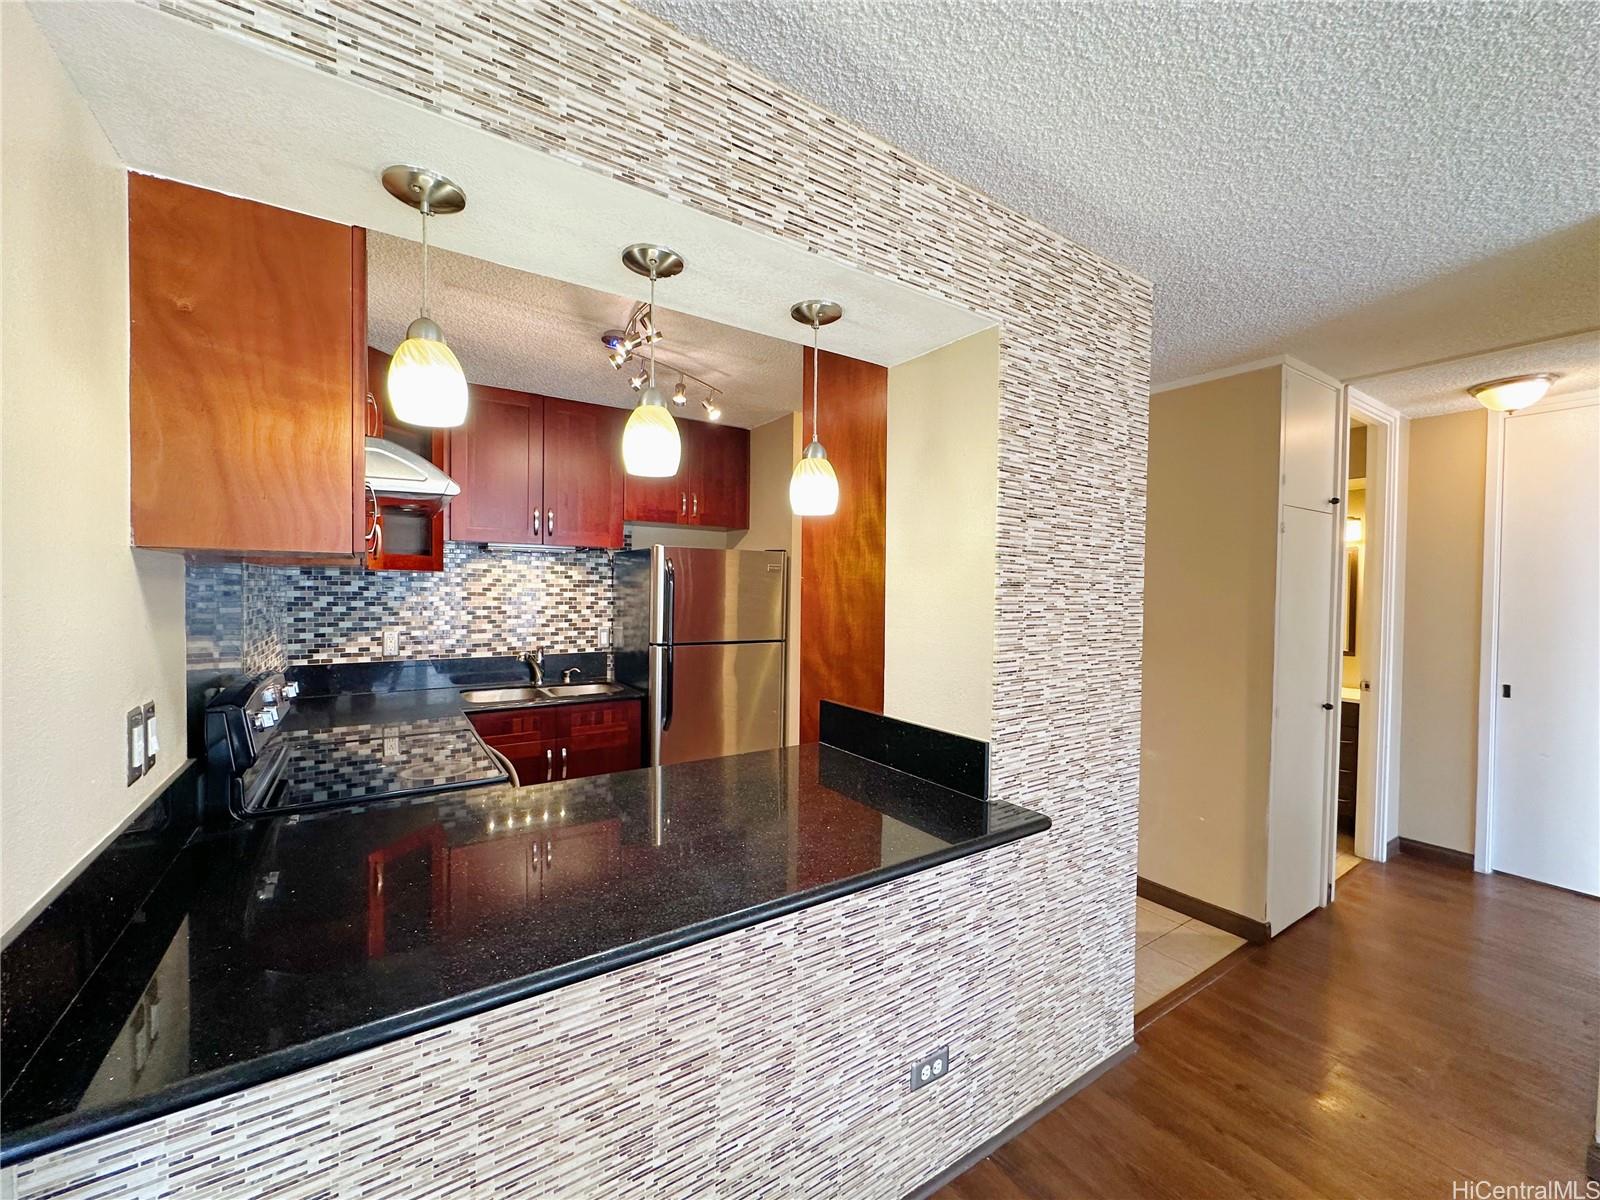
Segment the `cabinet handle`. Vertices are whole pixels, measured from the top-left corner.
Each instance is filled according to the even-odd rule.
[[[562,775],[563,780],[567,777],[568,767],[567,758],[568,760],[568,748],[564,745],[561,749]]]
[[[680,516],[687,515],[687,493],[680,493]]]
[[[369,412],[367,422],[366,435],[376,437],[381,435],[381,411],[373,393],[368,390],[365,399]]]
[[[533,532],[536,537],[541,536],[541,515],[538,509],[533,511]]]
[[[699,516],[698,496],[697,492],[692,494],[693,502],[693,515]]]
[[[546,515],[546,536],[554,535],[555,531],[555,527],[554,514],[553,510],[547,510]]]

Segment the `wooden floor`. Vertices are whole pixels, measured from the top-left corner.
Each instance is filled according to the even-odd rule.
[[[1496,1183],[1584,1179],[1584,1154],[1593,1137],[1600,1052],[1600,902],[1503,876],[1484,876],[1402,855],[1387,865],[1365,863],[1338,882],[1336,902],[1269,943],[1243,951],[1232,969],[1138,1034],[1139,1051],[938,1193],[939,1200],[1063,1200],[1070,1197],[1415,1197],[1450,1200],[1452,1181],[1483,1178]]]

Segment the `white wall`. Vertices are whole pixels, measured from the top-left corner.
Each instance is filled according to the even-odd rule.
[[[185,762],[183,564],[179,556],[130,550],[126,190],[123,169],[22,4],[0,6],[3,186],[0,393],[0,845],[0,926],[8,936],[60,885],[78,863],[109,839]],[[124,713],[147,700],[155,700],[163,734],[155,770],[132,787],[124,786]]]
[[[888,376],[885,597],[884,712],[890,716],[984,740],[990,738],[994,669],[995,550],[998,474],[999,331],[991,328],[890,369]]]

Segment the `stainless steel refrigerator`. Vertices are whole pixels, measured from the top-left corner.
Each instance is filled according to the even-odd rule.
[[[787,555],[781,551],[730,551],[656,546],[614,555],[616,594],[613,645],[617,680],[648,691],[646,733],[651,764],[672,764],[782,746],[785,721]]]

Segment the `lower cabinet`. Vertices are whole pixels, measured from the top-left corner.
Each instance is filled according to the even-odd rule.
[[[468,715],[482,739],[510,761],[522,786],[633,769],[643,765],[642,732],[642,704],[638,699],[496,711]]]

